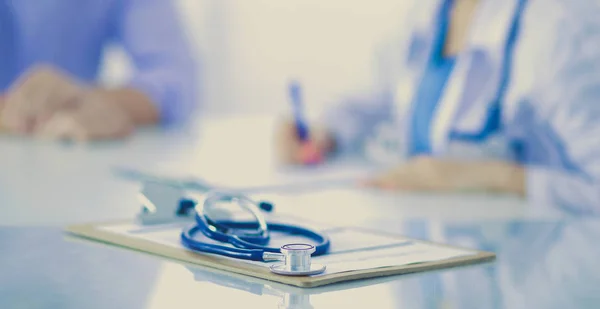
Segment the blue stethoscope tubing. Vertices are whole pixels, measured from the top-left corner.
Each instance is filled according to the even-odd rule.
[[[181,234],[181,240],[183,245],[192,250],[207,253],[211,253],[238,259],[257,261],[264,261],[263,256],[264,252],[276,253],[280,253],[280,247],[275,248],[266,246],[270,239],[270,235],[258,236],[243,236],[222,232],[213,225],[209,224],[205,217],[198,214],[195,215],[196,224],[188,227],[183,230]],[[312,229],[293,225],[269,222],[268,225],[269,232],[278,232],[305,237],[310,239],[317,243],[315,246],[315,252],[311,255],[316,256],[325,254],[329,250],[330,244],[330,240],[326,235]],[[255,222],[218,221],[218,226],[230,229],[249,229],[257,227]],[[198,232],[213,240],[233,245],[233,247],[203,242],[193,239]]]

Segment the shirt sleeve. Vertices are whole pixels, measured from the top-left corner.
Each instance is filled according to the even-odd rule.
[[[544,35],[538,32],[527,37],[531,43],[538,46],[529,61],[537,63],[536,85],[528,101],[522,102],[515,118],[525,135],[524,146],[527,158],[526,164],[527,190],[533,204],[560,208],[564,212],[580,214],[585,213],[600,213],[600,21],[597,17],[600,11],[594,2],[570,1],[560,5],[555,5],[556,18],[542,19],[543,14],[538,14],[541,26],[546,29]],[[535,42],[535,35],[546,36],[545,43]],[[543,6],[547,9],[549,3],[544,2]]]
[[[377,125],[390,118],[391,112],[392,97],[389,93],[383,92],[359,94],[343,99],[333,107],[326,111],[320,122],[324,124],[326,128],[335,139],[336,147],[336,152],[340,154],[356,154],[362,152],[362,148],[366,139],[374,132]]]
[[[182,25],[175,1],[165,0],[124,0],[119,2],[114,25],[114,36],[116,40],[123,48],[130,58],[134,68],[134,73],[128,86],[137,89],[146,94],[156,106],[160,114],[161,123],[165,125],[178,124],[187,121],[188,116],[196,111],[198,103],[198,65],[194,56],[194,52]]]
[[[372,58],[373,62],[373,76],[372,83],[366,91],[352,94],[342,98],[324,113],[321,121],[335,138],[338,152],[355,154],[362,151],[367,138],[376,133],[379,124],[395,121],[395,97],[396,89],[405,69],[405,61],[410,49],[410,26],[414,20],[410,18],[406,18],[410,13],[415,11],[414,6],[417,2],[407,1],[403,4],[404,12],[399,16],[400,22],[397,30],[376,47]]]

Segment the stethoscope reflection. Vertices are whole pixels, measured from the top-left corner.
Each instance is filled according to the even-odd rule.
[[[225,273],[215,270],[208,270],[203,268],[192,266],[185,266],[187,270],[192,273],[196,282],[203,282],[212,284],[253,294],[259,296],[271,296],[279,299],[277,306],[280,309],[311,309],[315,308],[311,302],[311,296],[323,294],[331,292],[340,291],[382,284],[400,280],[399,277],[405,278],[414,276],[416,275],[410,274],[399,276],[391,276],[339,284],[315,288],[306,289],[272,282],[256,278],[248,277],[242,277],[241,275]]]
[[[310,309],[314,308],[311,303],[310,297],[311,293],[301,289],[296,289],[292,287],[282,286],[281,287],[264,283],[250,281],[253,279],[247,279],[247,280],[229,275],[217,273],[197,268],[186,266],[189,271],[193,273],[196,282],[205,282],[250,293],[256,295],[261,296],[266,295],[273,296],[280,299],[277,308],[294,309]]]
[[[277,298],[277,308],[315,308],[316,296],[325,293],[347,290],[385,283],[386,289],[391,291],[390,297],[395,299],[396,307],[425,308],[520,308],[596,308],[600,300],[600,273],[596,271],[600,263],[600,246],[596,245],[600,235],[600,220],[545,220],[531,221],[523,220],[505,221],[501,220],[482,222],[439,222],[439,227],[427,220],[405,220],[403,229],[408,236],[443,240],[456,245],[472,246],[499,253],[495,263],[473,267],[380,278],[310,289],[304,289],[253,278],[196,267],[187,267],[186,271],[192,272],[195,282],[202,282],[261,296],[269,296]]]

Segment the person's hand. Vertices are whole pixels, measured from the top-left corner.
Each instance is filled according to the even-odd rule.
[[[8,92],[0,96],[0,128],[4,131],[53,139],[68,139],[78,141],[85,141],[101,139],[115,139],[122,138],[130,134],[136,126],[155,124],[159,122],[160,114],[154,103],[143,93],[134,89],[125,88],[119,89],[106,89],[84,85],[73,78],[51,67],[36,67],[23,75],[11,88]]]
[[[308,141],[304,142],[299,139],[294,121],[289,120],[285,120],[277,126],[275,134],[275,149],[278,160],[285,164],[313,164],[321,162],[335,149],[335,142],[332,136],[325,129],[314,127],[310,128],[310,137]]]
[[[75,103],[70,108],[59,110],[47,119],[37,125],[34,129],[33,134],[41,139],[66,140],[78,142],[85,142],[93,140],[112,139],[120,139],[125,137],[132,133],[135,125],[129,114],[120,102],[112,97],[115,95],[110,91],[94,89],[83,93]]]
[[[446,192],[475,191],[507,193],[521,195],[525,195],[524,174],[522,168],[505,162],[495,161],[473,162],[448,160],[431,157],[418,157],[390,171],[365,181],[362,185],[388,190],[411,191]]]
[[[46,121],[57,111],[68,107],[73,104],[85,90],[83,86],[71,78],[59,71],[51,67],[43,66],[34,68],[22,75],[3,96],[3,105],[0,114],[0,120],[1,126],[14,133],[20,133],[27,134],[32,133],[37,126]]]

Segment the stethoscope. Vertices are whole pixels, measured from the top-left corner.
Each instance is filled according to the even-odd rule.
[[[261,212],[273,212],[273,204],[266,202],[257,202],[244,195],[227,192],[211,192],[206,195],[201,209],[195,205],[195,224],[184,229],[181,234],[181,241],[184,246],[192,250],[205,253],[211,253],[238,259],[267,262],[276,261],[284,261],[269,267],[272,272],[280,275],[299,276],[319,274],[325,271],[325,266],[311,262],[311,257],[326,254],[330,246],[330,241],[328,237],[318,231],[306,227],[272,222],[267,222]],[[208,214],[219,204],[223,202],[235,203],[252,214],[256,221],[212,220]],[[277,232],[301,236],[313,240],[316,244],[297,243],[287,244],[280,247],[269,247],[270,232]],[[229,246],[198,241],[193,237],[199,232],[213,240],[234,246]]]

